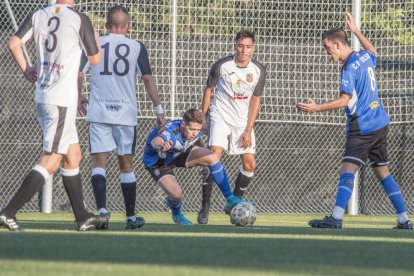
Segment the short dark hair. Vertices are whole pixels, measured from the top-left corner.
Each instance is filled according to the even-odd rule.
[[[333,28],[324,32],[322,35],[322,40],[327,39],[331,41],[339,41],[344,44],[347,45],[349,45],[347,34],[342,28],[338,27],[339,28]]]
[[[243,30],[239,31],[236,35],[235,40],[236,44],[239,40],[246,38],[251,38],[253,43],[255,43],[255,35],[252,31],[246,30]]]
[[[186,111],[183,116],[183,120],[185,124],[189,124],[191,122],[199,123],[200,124],[204,124],[205,118],[203,113],[196,109],[190,109]]]
[[[109,9],[107,16],[107,23],[109,27],[121,27],[129,23],[130,17],[128,10],[124,7],[120,5],[115,5]]]

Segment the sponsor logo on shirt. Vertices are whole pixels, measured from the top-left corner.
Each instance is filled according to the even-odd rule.
[[[253,74],[252,73],[248,73],[246,76],[246,81],[249,83],[253,82]]]
[[[50,61],[44,61],[43,64],[44,67],[46,67],[51,70],[62,71],[64,69],[64,65],[55,63]]]
[[[105,104],[107,110],[114,112],[118,112],[121,108],[121,105],[111,104]]]
[[[379,102],[378,101],[374,101],[370,103],[369,107],[373,110],[374,110],[380,106]]]

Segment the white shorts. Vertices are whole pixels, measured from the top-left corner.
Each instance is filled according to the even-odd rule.
[[[43,151],[48,152],[53,152],[61,154],[67,154],[68,150],[70,144],[75,144],[79,143],[76,127],[76,121],[77,107],[63,107],[49,104],[37,103],[36,108],[38,121],[42,130],[43,138],[42,145],[43,143]]]
[[[239,155],[247,153],[255,154],[255,136],[254,129],[252,132],[252,147],[245,149],[240,146],[240,139],[245,130],[246,126],[236,127],[228,125],[224,120],[219,117],[214,116],[210,116],[209,129],[209,136],[208,140],[209,146],[220,146],[230,154],[237,154]]]
[[[89,126],[90,132],[90,150],[91,154],[97,153],[110,152],[117,149],[117,155],[124,155],[135,154],[136,142],[136,126],[132,126],[116,125],[100,123],[90,122]]]

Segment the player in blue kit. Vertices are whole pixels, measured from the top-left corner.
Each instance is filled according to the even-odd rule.
[[[181,210],[182,206],[182,191],[180,186],[176,179],[173,171],[174,167],[184,167],[189,168],[197,166],[203,166],[208,167],[210,175],[219,188],[226,199],[226,206],[231,209],[236,204],[244,201],[240,197],[234,196],[230,189],[229,183],[226,172],[216,155],[208,149],[204,148],[200,139],[201,132],[204,122],[204,114],[194,109],[190,109],[184,113],[183,120],[175,120],[170,122],[160,130],[156,128],[152,130],[147,139],[144,154],[143,161],[150,174],[167,195],[166,201],[172,212],[172,219],[176,224],[185,225],[192,225],[192,222],[187,219]]]
[[[358,28],[351,14],[346,13],[348,26],[358,39],[365,50],[354,52],[350,46],[345,31],[340,28],[335,28],[322,33],[323,46],[334,62],[344,62],[341,72],[340,95],[338,99],[319,104],[310,98],[307,103],[301,103],[297,105],[298,109],[307,112],[315,112],[331,110],[343,107],[347,116],[346,134],[347,138],[340,173],[340,178],[334,210],[331,215],[319,220],[310,220],[309,226],[319,228],[342,228],[342,219],[344,215],[346,206],[353,192],[355,174],[360,166],[365,166],[368,158],[377,178],[381,183],[396,210],[398,219],[396,229],[413,229],[405,208],[404,200],[399,187],[388,168],[387,137],[390,120],[378,96],[378,87],[375,72],[378,54],[374,47]]]

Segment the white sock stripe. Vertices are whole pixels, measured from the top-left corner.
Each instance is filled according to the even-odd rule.
[[[215,171],[210,171],[210,174],[215,174],[223,170],[224,169],[222,166],[221,168]]]
[[[99,167],[95,167],[97,168],[93,168],[92,171],[91,176],[97,175],[101,175],[105,177],[106,177],[106,172],[105,168]]]
[[[47,170],[47,169],[39,165],[36,165],[31,169],[34,170],[40,173],[45,179],[46,180],[48,179],[50,175]]]
[[[73,169],[70,170],[62,168],[61,170],[62,172],[62,176],[74,176],[78,174],[79,174],[80,171],[79,168],[80,167]]]
[[[390,197],[396,195],[401,194],[401,191],[396,191],[398,192],[394,192],[387,195]]]
[[[136,181],[136,177],[134,173],[135,172],[130,172],[128,173],[121,173],[120,178],[121,183],[131,183]]]
[[[352,195],[353,190],[345,186],[340,186],[339,185],[338,190],[340,189],[344,189],[351,193]]]
[[[246,172],[243,168],[242,166],[240,169],[240,173],[247,177],[251,178],[252,176],[253,178],[254,172]]]

